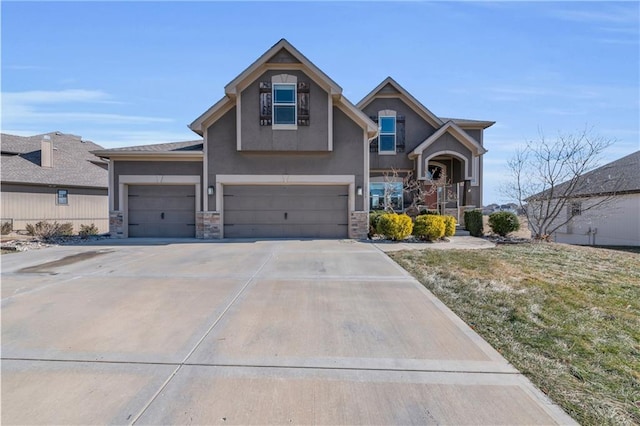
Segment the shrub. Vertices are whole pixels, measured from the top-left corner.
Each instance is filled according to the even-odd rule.
[[[380,218],[384,213],[384,211],[378,210],[374,210],[369,212],[369,238],[377,233],[377,225]]]
[[[421,215],[439,215],[439,212],[436,210],[421,209],[419,213]]]
[[[455,216],[446,215],[442,216],[444,220],[445,226],[445,231],[444,235],[445,237],[449,237],[455,235],[457,222]]]
[[[81,224],[80,227],[79,236],[83,238],[87,238],[92,235],[97,235],[99,232],[98,228],[92,223],[91,225],[87,225]]]
[[[520,223],[515,213],[503,211],[490,214],[488,223],[493,232],[503,237],[512,232],[516,231],[520,229]]]
[[[384,235],[387,238],[395,241],[402,240],[411,235],[413,227],[413,223],[410,217],[406,214],[388,213],[381,214],[377,222],[376,230],[378,234]]]
[[[39,237],[45,239],[49,239],[60,236],[73,235],[73,226],[71,222],[63,223],[59,223],[56,221],[52,222],[44,221],[40,221],[34,225],[30,224],[26,224],[26,230],[29,235]]]
[[[483,221],[482,212],[479,210],[467,210],[464,214],[465,229],[469,231],[472,236],[477,237],[481,237],[483,234]]]
[[[12,232],[13,229],[12,222],[9,220],[5,221],[3,221],[1,225],[1,233],[2,235],[6,235]]]
[[[445,234],[445,220],[443,216],[435,215],[421,215],[416,218],[413,230],[413,235],[419,238],[433,241],[442,238]]]

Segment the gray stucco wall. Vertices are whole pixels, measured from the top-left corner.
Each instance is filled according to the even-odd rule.
[[[397,98],[380,98],[374,100],[362,110],[368,116],[375,116],[379,111],[388,109],[396,111],[398,115],[405,115],[405,152],[394,155],[380,155],[376,152],[370,154],[370,169],[412,169],[414,166],[413,161],[408,159],[407,154],[417,147],[422,142],[435,132],[436,129],[429,124],[412,109],[401,100]]]
[[[464,129],[466,133],[477,141],[477,142],[482,144],[482,134],[483,130],[477,129]]]
[[[259,77],[241,93],[241,113],[242,117],[241,144],[243,151],[328,151],[328,94],[309,77],[301,71],[293,70],[271,70],[266,72]],[[271,126],[260,126],[259,83],[263,81],[271,82],[272,76],[281,74],[295,75],[299,82],[306,82],[310,83],[309,104],[309,126],[298,126],[297,130],[273,130]]]
[[[333,152],[289,152],[285,153],[237,151],[236,144],[235,107],[207,129],[208,157],[208,185],[215,185],[215,174],[252,175],[355,175],[355,186],[364,186],[364,143],[363,129],[338,109],[333,107]],[[363,210],[363,196],[356,196],[356,210]],[[215,197],[211,195],[208,199],[210,211],[216,210]]]
[[[451,135],[447,133],[445,133],[424,150],[422,154],[423,161],[432,154],[442,151],[453,151],[458,153],[467,159],[467,175],[471,175],[472,171],[472,154],[470,150]]]
[[[114,170],[115,184],[113,188],[114,196],[114,206],[115,210],[119,210],[119,183],[118,176],[123,175],[187,175],[191,176],[195,175],[200,176],[200,182],[202,185],[202,177],[203,165],[201,161],[112,161]],[[198,209],[202,209],[201,205]]]

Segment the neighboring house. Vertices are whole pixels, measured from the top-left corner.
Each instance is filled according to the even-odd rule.
[[[108,232],[108,162],[90,153],[102,147],[78,136],[53,132],[44,134],[27,137],[4,134],[0,135],[1,159],[1,213],[3,222],[12,222],[13,230],[24,230],[28,223],[33,224],[42,221],[72,222],[76,233],[82,224],[89,225],[93,223],[102,232]]]
[[[551,235],[555,242],[584,245],[640,246],[640,151],[631,154],[582,175],[570,197],[566,202],[564,208],[557,220],[562,221],[571,220]],[[563,188],[569,183],[563,183],[556,188],[555,193],[563,193]],[[529,202],[529,209],[535,204],[534,198],[540,198],[541,194],[535,194]]]
[[[435,174],[440,170],[450,177],[462,204],[481,206],[481,181],[482,131],[493,122],[443,119],[435,116],[389,77],[356,106],[343,97],[342,88],[283,38],[224,87],[225,96],[190,124],[190,128],[204,139],[198,141],[101,150],[94,153],[111,161],[110,196],[111,235],[117,237],[150,236],[213,238],[249,237],[306,237],[359,238],[368,235],[368,209],[379,206],[378,191],[398,185],[394,180],[418,175],[428,186],[427,172]],[[410,197],[400,186],[399,195],[383,196],[396,210],[403,211]]]

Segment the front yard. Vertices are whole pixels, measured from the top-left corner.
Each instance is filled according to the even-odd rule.
[[[640,424],[640,254],[547,243],[500,246],[494,249],[469,251],[457,250],[444,251],[434,250],[396,252],[388,254],[412,274],[575,419],[582,424]]]

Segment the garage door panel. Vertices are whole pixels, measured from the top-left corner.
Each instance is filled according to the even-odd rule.
[[[348,185],[320,186],[314,185],[277,186],[273,185],[255,186],[225,186],[224,191],[224,227],[225,237],[231,238],[238,237],[326,237],[339,238],[346,237],[348,233]]]
[[[162,210],[166,211],[173,210],[186,210],[187,206],[190,206],[189,210],[194,211],[195,201],[195,196],[171,197],[164,196],[146,197],[137,196],[129,196],[129,210]]]
[[[129,219],[129,223],[139,223],[137,222],[152,223],[156,222],[168,224],[177,223],[188,223],[193,224],[195,219],[194,212],[192,211],[168,210],[137,210],[131,211],[130,209]],[[162,217],[162,213],[164,213],[164,217]]]
[[[128,189],[128,223],[129,237],[195,237],[195,185],[130,185]]]
[[[192,237],[195,233],[195,225],[177,224],[173,224],[169,226],[165,224],[149,223],[144,224],[129,225],[129,237],[156,237],[160,236],[164,238],[177,238]]]

